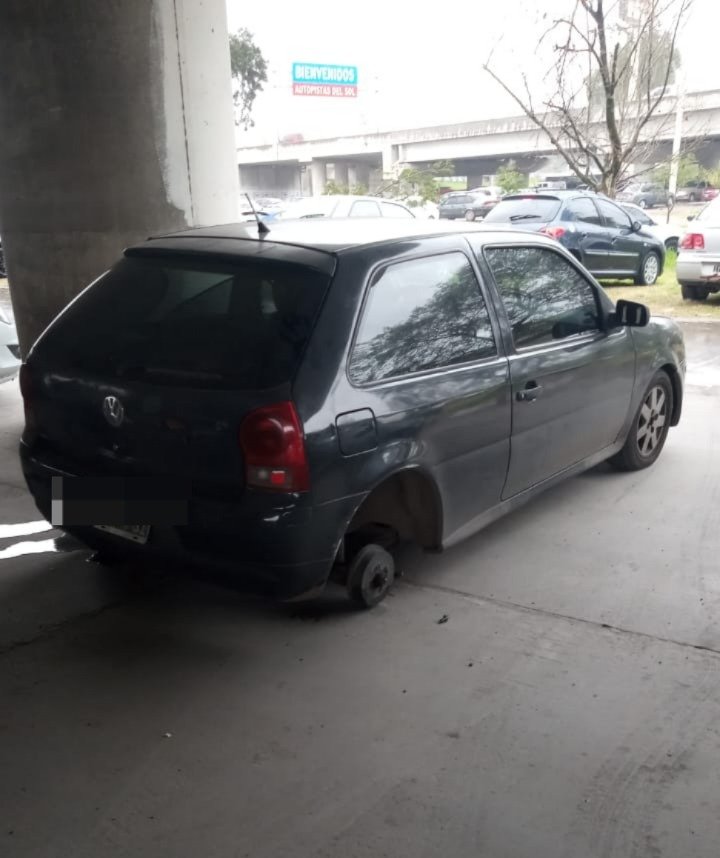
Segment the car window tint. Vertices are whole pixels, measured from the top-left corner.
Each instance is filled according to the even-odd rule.
[[[350,217],[380,217],[380,211],[377,203],[373,201],[357,201],[352,204],[350,212]]]
[[[601,213],[605,220],[607,226],[619,229],[631,229],[631,223],[629,215],[622,209],[610,202],[602,199],[598,199],[597,203]]]
[[[463,254],[458,252],[397,263],[384,268],[371,286],[350,362],[349,373],[354,382],[362,384],[485,358],[497,354],[489,316],[476,277],[468,260]]]
[[[517,348],[524,348],[553,342],[571,336],[599,329],[599,318],[595,292],[589,283],[568,261],[552,250],[536,247],[499,247],[486,249],[485,255],[492,271],[512,328],[514,343]]]
[[[402,206],[397,204],[385,202],[381,202],[380,205],[383,217],[392,218],[401,218],[412,219],[414,216],[409,210]]]
[[[564,208],[561,215],[561,219],[565,221],[590,223],[596,225],[601,225],[600,217],[593,201],[588,198],[577,198],[570,201]]]

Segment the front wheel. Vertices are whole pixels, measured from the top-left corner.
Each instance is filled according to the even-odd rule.
[[[699,301],[703,301],[708,297],[709,291],[708,287],[685,285],[681,285],[681,292],[683,300]]]
[[[470,222],[475,220],[476,216],[475,212],[473,210],[469,210],[465,212],[465,220]]]
[[[639,273],[635,278],[636,285],[654,285],[658,278],[660,267],[660,260],[658,255],[650,251],[642,261]]]
[[[672,385],[666,372],[660,371],[654,377],[649,385],[634,419],[623,447],[610,461],[617,469],[629,471],[644,469],[653,464],[659,456],[666,441],[673,409],[673,394]]]
[[[643,198],[641,198],[638,202],[639,207],[645,210],[648,206],[647,200]]]

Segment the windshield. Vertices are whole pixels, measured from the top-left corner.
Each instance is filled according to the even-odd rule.
[[[518,197],[500,201],[488,214],[484,219],[484,223],[503,223],[523,221],[541,221],[546,222],[552,220],[558,213],[560,206],[560,199],[549,197]]]
[[[38,346],[44,360],[69,370],[188,386],[195,381],[207,386],[261,389],[272,387],[290,380],[298,364],[329,281],[326,276],[297,265],[240,261],[235,265],[196,264],[175,259],[125,258],[74,302],[47,333]]]

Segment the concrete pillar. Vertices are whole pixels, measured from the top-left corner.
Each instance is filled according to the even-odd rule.
[[[337,184],[347,188],[349,185],[349,171],[347,162],[334,162],[334,180]]]
[[[358,185],[363,185],[366,189],[369,188],[370,180],[370,169],[368,165],[363,163],[356,163],[348,167],[348,183],[351,188]]]
[[[387,145],[382,148],[382,170],[384,178],[391,178],[394,174],[394,168],[397,161],[397,146]]]
[[[306,197],[312,196],[311,176],[310,163],[308,162],[300,165],[300,191],[303,196]]]
[[[327,171],[325,162],[317,160],[312,160],[310,164],[311,180],[312,196],[318,196],[324,194],[327,182]]]
[[[118,257],[123,247],[151,234],[197,225],[227,222],[237,219],[238,191],[225,0],[126,0],[122,3],[75,0],[70,4],[38,0],[4,0],[0,6],[0,57],[12,73],[0,76],[0,231],[8,264],[11,292],[24,352],[51,319],[74,296]]]

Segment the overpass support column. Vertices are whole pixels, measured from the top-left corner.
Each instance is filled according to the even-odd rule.
[[[325,162],[317,160],[313,160],[310,165],[312,196],[318,196],[324,194],[327,182],[327,171]]]
[[[23,351],[62,307],[117,258],[122,248],[153,233],[237,219],[238,189],[225,2],[221,0],[126,0],[122,3],[75,0],[72,4],[5,0],[0,6],[0,56],[11,71],[0,82],[0,227]]]
[[[346,162],[334,162],[334,179],[336,183],[347,188],[349,185],[349,170]]]
[[[367,190],[370,184],[370,169],[367,164],[359,163],[359,164],[348,166],[348,184],[351,189],[358,185],[362,185]]]

